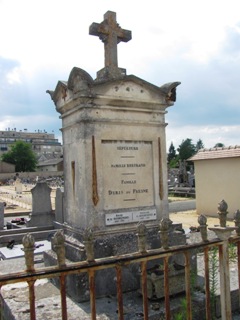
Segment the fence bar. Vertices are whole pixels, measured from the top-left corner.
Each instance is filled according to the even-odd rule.
[[[239,310],[240,308],[240,243],[238,240],[237,244],[237,248],[238,264],[238,287],[239,303]]]
[[[141,263],[142,281],[142,288],[143,302],[143,306],[144,320],[148,320],[148,304],[147,287],[147,263],[146,261],[142,261]]]
[[[191,274],[190,263],[189,252],[184,251],[185,259],[185,279],[186,291],[187,309],[187,320],[192,320],[192,316],[191,301],[191,282],[190,278]]]
[[[229,268],[228,247],[228,242],[226,241],[225,240],[223,244],[219,246],[219,257],[220,277],[220,282],[221,302],[221,314],[222,320],[231,320],[232,318],[231,311],[231,307],[230,286]]]
[[[68,316],[67,314],[67,310],[66,293],[66,279],[64,274],[63,273],[60,277],[61,296],[61,300],[62,316],[62,320],[67,320]]]
[[[206,320],[211,320],[211,315],[210,290],[209,270],[209,249],[207,246],[204,250],[204,261],[205,279],[205,286],[206,304],[205,302],[206,308]]]
[[[123,311],[123,303],[122,286],[122,271],[120,266],[118,265],[116,266],[117,280],[117,288],[118,306],[118,319],[120,320],[124,320]]]
[[[164,260],[164,287],[165,305],[165,318],[166,320],[170,320],[171,318],[170,307],[169,290],[169,270],[168,257],[165,257]]]
[[[95,274],[94,270],[90,269],[88,272],[89,278],[89,284],[90,296],[91,314],[91,320],[96,320],[96,302],[95,285]]]
[[[1,290],[2,286],[0,284],[0,317],[1,315],[1,310],[3,310],[3,299]]]
[[[36,320],[36,316],[35,303],[35,286],[34,288],[35,281],[28,281],[29,291],[29,299],[30,315],[30,319],[32,320]]]
[[[208,247],[223,245],[225,240],[210,240],[206,243],[190,244],[187,247],[182,245],[169,248],[165,250],[159,249],[155,249],[149,250],[140,254],[139,252],[121,255],[116,257],[109,257],[98,259],[90,263],[86,261],[76,262],[64,265],[60,268],[55,266],[36,269],[30,267],[28,271],[23,271],[16,273],[6,274],[0,275],[0,286],[6,284],[17,283],[27,281],[29,288],[29,297],[31,320],[36,320],[34,282],[39,279],[47,279],[55,277],[59,277],[60,283],[63,289],[63,296],[61,296],[62,310],[62,316],[64,320],[67,319],[67,308],[65,298],[65,287],[66,275],[83,273],[88,272],[91,309],[91,319],[96,320],[96,303],[95,280],[95,273],[99,270],[111,268],[116,268],[118,285],[118,297],[120,301],[118,302],[119,316],[119,320],[123,320],[123,297],[121,284],[123,275],[122,272],[122,265],[134,263],[140,263],[142,274],[142,284],[143,306],[144,320],[148,320],[148,289],[147,266],[148,261],[164,258],[164,271],[165,301],[166,319],[170,319],[169,292],[170,290],[168,277],[169,273],[168,266],[169,258],[180,253],[185,255],[185,270],[186,296],[188,312],[188,320],[192,320],[190,282],[190,259],[192,250],[202,248],[205,252],[205,276],[209,273],[207,260]],[[239,262],[238,260],[239,284],[240,282],[240,243],[239,241],[238,248]],[[209,283],[206,283],[206,295],[209,294]],[[206,296],[206,309],[208,309],[209,301],[208,303],[209,296]],[[209,320],[210,313],[207,315]],[[220,294],[224,294],[223,290]],[[232,318],[224,318],[228,320]],[[206,282],[208,277],[206,276]]]

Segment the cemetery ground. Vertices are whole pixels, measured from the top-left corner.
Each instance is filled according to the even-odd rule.
[[[198,222],[198,215],[195,206],[195,199],[187,197],[179,197],[169,196],[169,218],[175,223],[182,223],[183,229],[188,229],[197,226]],[[26,208],[24,204],[24,198],[31,197],[30,189],[33,187],[25,185],[22,195],[15,194],[13,186],[7,186],[1,187],[0,192],[4,192],[12,194],[12,197],[8,199],[7,204],[4,211],[5,221],[17,216],[20,217],[22,216],[27,217],[31,210],[30,206]],[[207,220],[208,227],[213,227],[219,224],[219,219],[215,217],[208,217]],[[52,208],[55,209],[55,200],[56,188],[52,188],[51,196]],[[234,222],[232,220],[228,220],[228,226],[234,226]],[[0,196],[0,201],[6,201],[7,199],[2,193],[2,199]]]

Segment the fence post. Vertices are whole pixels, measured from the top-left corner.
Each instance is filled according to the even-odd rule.
[[[222,200],[218,205],[218,212],[220,224],[220,226],[225,228],[226,226],[227,217],[228,211],[227,212],[228,207],[227,202],[226,204],[225,200]]]
[[[238,209],[234,214],[234,219],[235,225],[237,229],[236,230],[237,235],[240,236],[240,212]]]
[[[89,263],[90,262],[94,261],[94,236],[92,230],[90,228],[86,228],[83,234],[83,243],[85,247],[86,255],[86,259]]]
[[[232,232],[232,231],[236,229],[235,227],[225,227],[227,228],[219,227],[213,227],[208,229],[214,231],[216,235],[219,239],[223,241],[223,243],[219,248],[219,260],[220,282],[220,290],[221,312],[221,319],[224,320],[231,320],[232,318],[231,301],[230,282],[229,265],[228,244],[228,240]]]
[[[35,241],[34,237],[30,234],[29,233],[24,236],[22,240],[23,246],[25,248],[21,249],[24,251],[25,258],[26,270],[28,272],[34,272],[34,257]],[[29,282],[28,280],[29,292],[29,299],[30,315],[30,319],[32,320],[36,320],[35,300],[35,290],[34,283],[35,285],[35,280],[30,280]]]
[[[208,241],[207,226],[207,220],[206,216],[201,214],[198,218],[198,221],[201,235],[202,239],[203,242],[207,242]]]
[[[59,267],[63,267],[66,265],[65,258],[65,238],[63,230],[58,230],[55,234],[52,240],[53,247],[55,250],[57,255],[58,265]]]
[[[34,271],[34,252],[35,246],[34,248],[35,242],[34,237],[30,234],[29,233],[25,235],[22,240],[23,246],[24,247],[23,250],[25,255],[25,259],[26,269],[28,272]]]
[[[170,226],[172,225],[172,221],[168,218],[164,218],[160,221],[160,225],[159,227],[160,231],[159,231],[161,243],[162,248],[165,250],[169,248],[169,236]]]
[[[138,249],[140,253],[145,253],[146,251],[146,234],[147,230],[145,225],[141,222],[139,224],[138,222],[137,229],[138,245]]]

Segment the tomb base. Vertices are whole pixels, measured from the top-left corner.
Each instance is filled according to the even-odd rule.
[[[165,296],[164,285],[164,275],[158,275],[154,272],[147,275],[147,295],[149,299],[159,299],[164,297]],[[170,296],[175,295],[181,293],[185,291],[185,276],[184,267],[183,265],[183,269],[178,271],[177,270],[173,270],[169,272],[168,282],[169,286],[169,294]]]
[[[43,212],[39,213],[30,213],[29,215],[29,219],[27,222],[27,227],[34,227],[53,226],[54,217],[54,213],[52,212],[41,213]]]
[[[95,239],[94,244],[94,255],[95,259],[106,257],[117,256],[131,253],[138,252],[138,240],[136,234],[128,232],[129,233],[114,234],[100,237]],[[95,292],[97,298],[112,295],[116,295],[117,291],[116,272],[115,268],[108,268],[110,269],[98,270],[95,274]],[[89,301],[89,293],[88,274],[86,273],[75,275],[67,276],[67,294],[73,299],[78,302]],[[125,292],[140,290],[140,279],[139,275],[140,267],[140,263],[132,263],[127,266],[122,268],[122,291]],[[79,241],[74,237],[66,235],[65,248],[66,252],[67,264],[71,262],[84,261],[87,259],[83,242]],[[158,232],[160,230],[156,227],[147,230],[147,237],[148,249],[153,249],[160,248],[161,244]],[[182,244],[186,244],[186,236],[181,232],[177,232],[173,230],[180,225],[172,225],[172,230],[169,237],[170,241],[170,245]],[[44,262],[46,266],[55,265],[57,264],[57,258],[53,248],[52,250],[44,253]],[[148,268],[150,268],[157,263],[159,263],[159,260],[154,260],[148,263]],[[58,286],[59,286],[58,280],[52,279],[53,283]]]

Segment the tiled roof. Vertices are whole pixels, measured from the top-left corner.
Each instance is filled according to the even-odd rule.
[[[196,154],[192,157],[187,160],[189,160],[193,161],[202,160],[219,159],[224,158],[233,158],[240,157],[240,146],[229,146],[231,147],[213,148],[207,149],[203,149],[199,150],[197,154]]]

